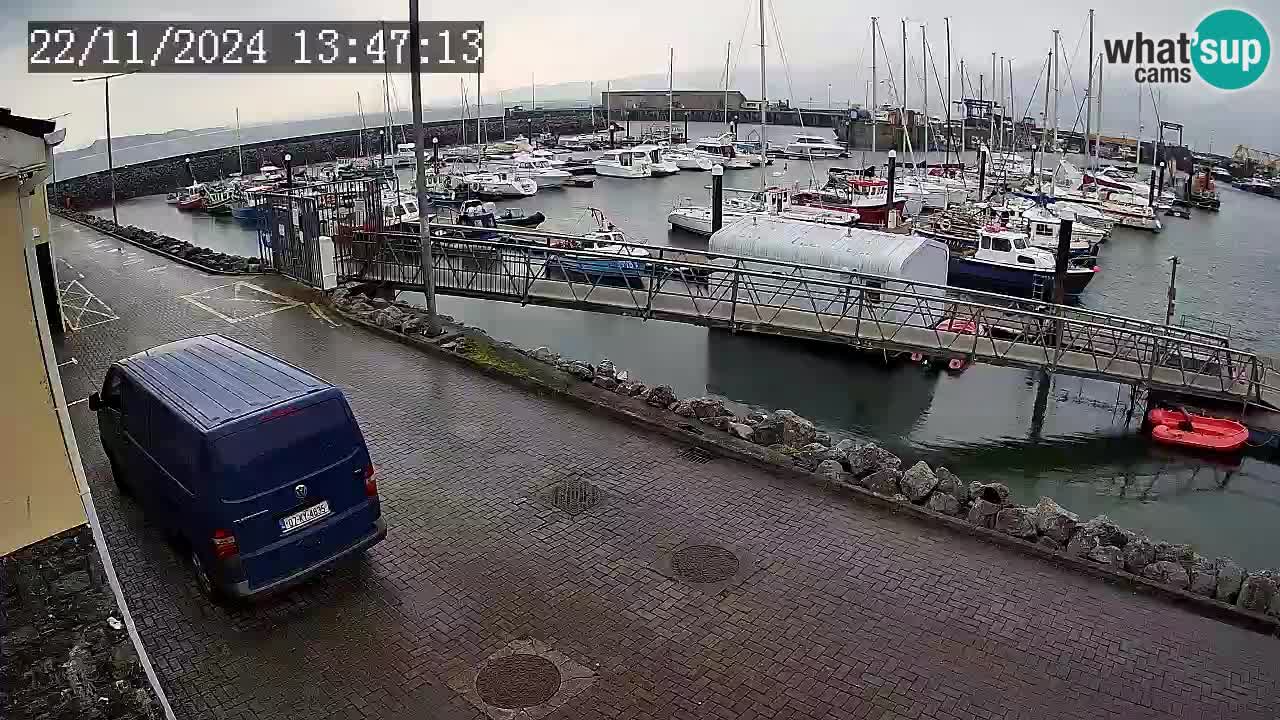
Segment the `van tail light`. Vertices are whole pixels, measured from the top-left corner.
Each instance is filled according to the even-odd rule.
[[[234,535],[228,531],[223,529],[214,530],[212,541],[215,557],[219,559],[225,559],[237,555],[239,551],[237,541]]]
[[[373,464],[371,462],[365,466],[363,473],[366,497],[378,497],[377,476],[377,471]]]

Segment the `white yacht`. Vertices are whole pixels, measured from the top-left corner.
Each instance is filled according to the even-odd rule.
[[[499,169],[488,172],[475,173],[464,176],[463,181],[469,191],[477,195],[492,197],[524,197],[534,195],[538,189],[538,185],[534,180],[517,176],[512,170]]]
[[[415,143],[402,143],[396,145],[396,151],[391,161],[395,167],[408,166],[414,166],[416,161]]]
[[[530,179],[534,181],[539,189],[561,187],[573,175],[567,171],[556,168],[548,159],[530,154],[522,154],[514,157],[509,166],[517,177]]]
[[[597,175],[624,178],[646,178],[652,176],[649,157],[646,152],[633,149],[617,149],[607,151],[598,158],[592,162]]]
[[[655,177],[662,177],[676,174],[680,172],[680,167],[672,160],[664,159],[662,148],[656,145],[640,145],[634,147],[633,150],[645,152],[649,156],[649,160],[651,175]]]
[[[795,135],[793,141],[785,146],[786,155],[807,159],[826,158],[835,158],[845,153],[845,149],[820,136],[810,135]]]
[[[770,188],[765,193],[765,200],[763,205],[758,194],[751,199],[725,198],[722,208],[722,220],[725,224],[747,216],[770,216],[790,221],[843,226],[853,226],[860,218],[856,211],[839,211],[810,206],[791,204],[789,192],[781,188]],[[694,204],[692,199],[685,198],[668,214],[668,221],[672,227],[708,237],[712,232],[712,217],[711,208]]]
[[[759,166],[764,160],[764,154],[763,149],[758,141],[734,141],[733,146],[737,155],[754,166]]]
[[[962,203],[964,199],[964,193],[951,190],[940,184],[914,176],[906,176],[895,180],[895,194],[907,199],[919,200],[924,208],[939,210],[944,209],[950,204]]]
[[[693,150],[694,156],[707,158],[715,164],[720,164],[727,169],[748,169],[752,167],[750,161],[738,156],[731,137],[726,134],[718,137],[704,137],[697,142]]]
[[[712,169],[714,163],[710,158],[687,151],[674,149],[668,147],[663,149],[661,154],[663,159],[674,163],[681,170],[708,171]]]

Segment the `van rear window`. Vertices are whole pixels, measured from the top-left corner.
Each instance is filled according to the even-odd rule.
[[[261,423],[220,439],[214,444],[214,455],[219,471],[217,475],[218,493],[223,500],[239,500],[294,483],[301,477],[348,457],[361,444],[354,421],[349,417],[344,400],[332,399],[296,410],[287,407],[272,411]]]

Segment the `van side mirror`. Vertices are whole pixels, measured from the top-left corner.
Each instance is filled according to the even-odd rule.
[[[92,412],[98,412],[102,406],[101,397],[99,393],[95,391],[88,396],[87,401],[88,409]]]

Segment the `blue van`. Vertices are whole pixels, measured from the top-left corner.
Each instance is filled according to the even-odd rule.
[[[283,589],[381,541],[387,534],[377,490],[376,474],[362,434],[341,390],[288,363],[221,336],[209,335],[161,345],[112,364],[101,391],[88,397],[89,408],[97,414],[101,438],[116,482],[187,551],[200,589],[213,600],[244,600]]]

